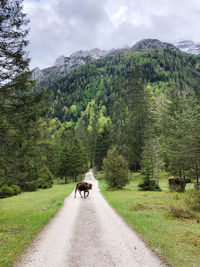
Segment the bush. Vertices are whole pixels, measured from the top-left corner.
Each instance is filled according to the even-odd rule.
[[[103,161],[103,171],[105,175],[105,178],[110,188],[121,188],[127,184],[129,183],[128,174],[128,165],[126,161],[124,159],[122,155],[118,154],[117,148],[116,146],[109,150],[108,151],[107,156]]]
[[[169,183],[169,188],[171,192],[184,192],[185,190],[185,186],[186,188],[187,183],[191,183],[191,180],[188,178],[185,179],[177,177],[172,177],[168,179]]]
[[[185,202],[188,208],[193,210],[196,211],[200,211],[200,189],[198,190],[192,189],[194,190],[190,190],[185,193]]]
[[[53,187],[52,186],[52,184],[50,183],[44,182],[46,183],[42,183],[40,187],[40,188],[45,189]]]
[[[138,185],[139,189],[139,190],[144,191],[162,191],[158,185],[157,185],[155,180],[152,180],[146,177],[145,177],[144,181]]]
[[[15,192],[13,188],[8,186],[9,185],[4,185],[4,186],[0,188],[0,194],[1,198],[8,197],[15,195]]]
[[[26,191],[36,191],[38,187],[37,181],[33,181],[29,182],[25,182],[23,185],[23,190]]]
[[[197,218],[197,217],[186,204],[185,201],[185,195],[180,195],[176,194],[170,202],[171,202],[169,206],[169,215],[175,217],[173,218],[186,219],[192,219]]]
[[[15,185],[7,186],[9,185],[4,185],[0,187],[0,198],[3,198],[13,196],[21,193],[22,190],[21,189],[19,186]]]
[[[196,218],[195,214],[194,214],[189,210],[187,208],[179,207],[172,205],[169,208],[169,215],[170,215],[176,218],[183,219],[191,219]]]
[[[21,188],[17,185],[13,185],[10,187],[14,190],[15,194],[16,195],[21,193],[22,192]]]
[[[51,188],[53,184],[53,176],[48,168],[48,167],[45,166],[40,170],[39,175],[38,184],[38,188],[46,189],[47,188]]]

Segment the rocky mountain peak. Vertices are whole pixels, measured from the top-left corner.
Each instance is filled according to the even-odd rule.
[[[32,79],[34,80],[41,81],[44,77],[44,75],[42,71],[37,67],[33,70],[32,75]]]
[[[132,51],[145,50],[153,48],[158,48],[158,47],[162,48],[177,49],[173,44],[168,43],[159,41],[160,40],[154,39],[144,39],[138,42],[134,45],[133,45],[131,49]]]
[[[92,59],[97,59],[101,58],[101,57],[106,55],[109,52],[105,50],[101,50],[98,48],[94,48],[90,50],[81,50],[73,53],[70,57],[71,58],[81,58],[90,57]]]
[[[56,66],[58,68],[62,66],[63,64],[64,66],[65,61],[65,57],[66,56],[62,55],[56,59],[54,66]]]
[[[194,43],[193,41],[189,40],[180,40],[182,41],[174,42],[174,44],[175,46],[182,51],[188,53],[199,55],[200,53],[200,43]]]

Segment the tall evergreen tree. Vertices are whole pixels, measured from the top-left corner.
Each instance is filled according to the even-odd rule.
[[[180,177],[180,178],[184,178],[186,176],[195,176],[198,184],[199,170],[199,138],[199,128],[198,124],[199,116],[198,105],[194,97],[195,96],[190,97],[190,92],[181,92],[173,88],[170,93],[163,115],[163,124],[164,128],[163,135],[163,144],[165,152],[165,156],[166,162],[171,173]]]
[[[128,109],[126,119],[126,129],[125,133],[127,141],[126,142],[126,157],[128,158],[129,164],[130,169],[135,170],[135,171],[141,168],[141,157],[143,146],[144,146],[145,130],[146,125],[148,122],[149,105],[147,92],[145,88],[145,85],[141,77],[141,73],[139,67],[134,67],[130,72],[127,81],[127,90],[126,101]]]
[[[25,190],[37,189],[38,172],[42,166],[41,154],[37,145],[37,141],[40,134],[40,119],[43,114],[42,106],[41,102],[42,94],[34,94],[33,90],[34,82],[30,80],[31,74],[28,69],[29,59],[26,53],[26,47],[28,43],[26,39],[28,33],[27,26],[28,20],[23,12],[23,0],[17,1],[2,0],[0,3],[0,67],[1,71],[0,80],[0,143],[1,147],[0,160],[0,172],[1,180],[8,184],[18,184]]]

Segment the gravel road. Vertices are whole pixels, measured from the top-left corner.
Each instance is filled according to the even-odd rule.
[[[107,203],[101,194],[98,188],[98,183],[95,179],[91,171],[86,174],[85,180],[93,184],[93,188],[88,198],[82,200],[78,192],[76,199],[73,194],[66,198],[63,206],[54,218],[37,237],[31,245],[14,265],[14,267],[87,267],[110,267],[114,266],[119,267],[153,267],[164,266],[139,237],[126,224],[114,211]]]

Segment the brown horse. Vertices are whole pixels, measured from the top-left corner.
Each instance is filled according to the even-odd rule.
[[[78,183],[77,184],[75,189],[75,193],[74,197],[76,197],[76,194],[77,190],[78,190],[81,196],[82,199],[81,191],[84,191],[84,198],[88,197],[89,193],[89,190],[92,190],[92,184],[85,182],[80,182]],[[87,192],[87,196],[86,194]]]

